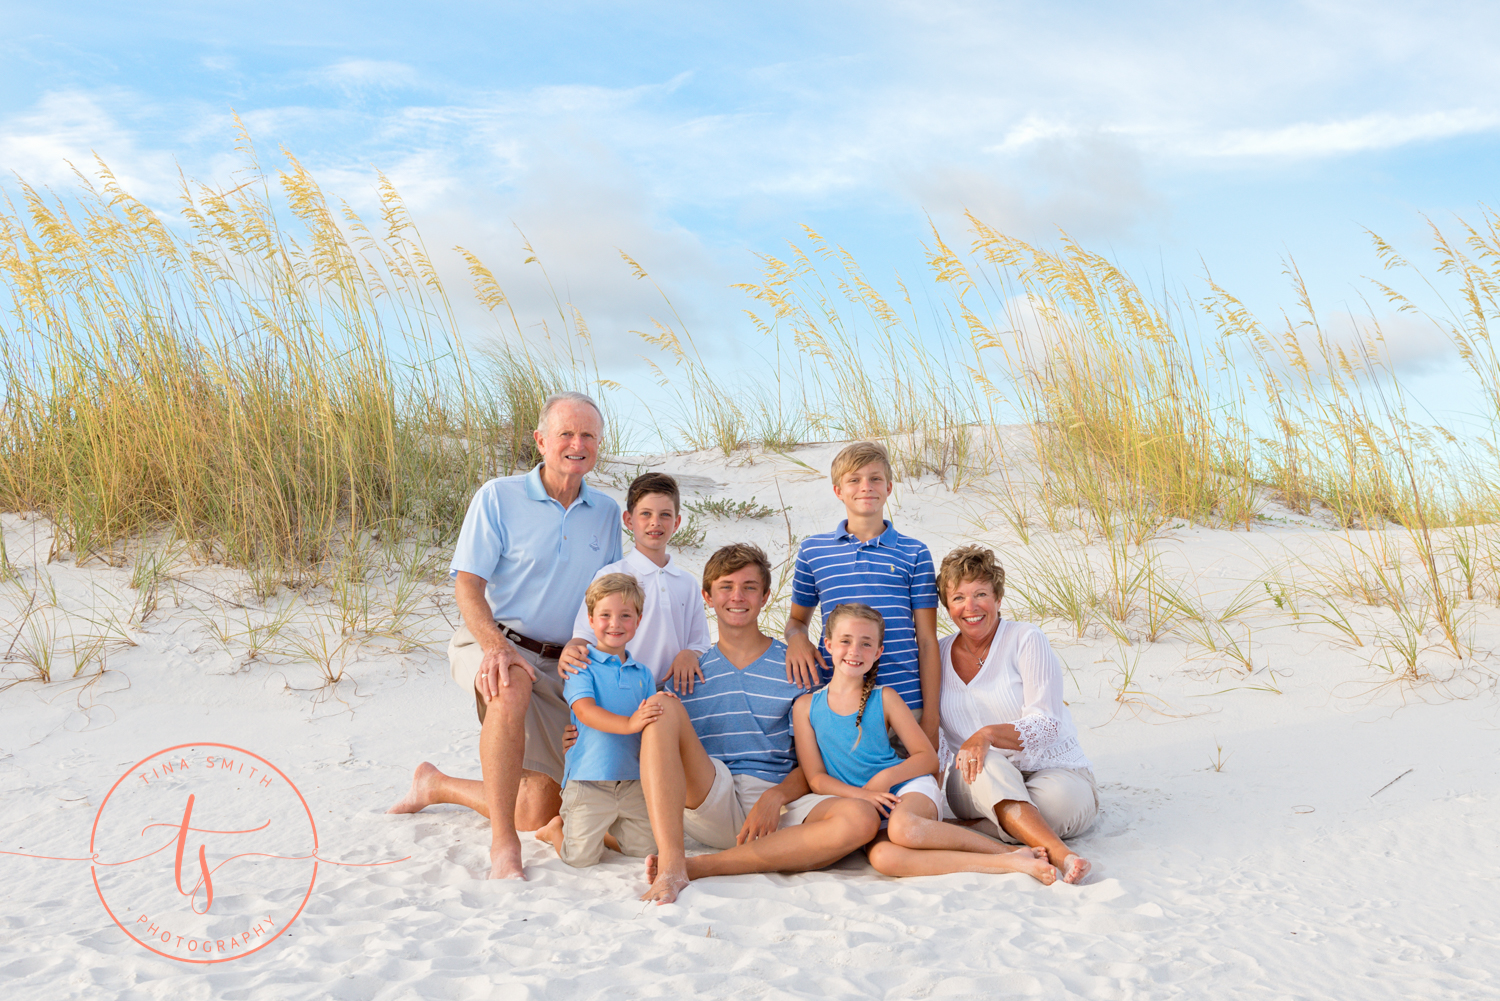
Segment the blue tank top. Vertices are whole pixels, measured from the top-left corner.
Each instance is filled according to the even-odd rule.
[[[834,712],[828,704],[826,687],[813,694],[809,714],[809,721],[814,731],[825,769],[829,775],[849,785],[861,788],[880,771],[904,761],[892,748],[888,738],[883,709],[883,686],[876,686],[871,692],[865,708],[862,731],[857,729],[856,714],[842,715]],[[892,787],[893,794],[912,780],[908,779]]]

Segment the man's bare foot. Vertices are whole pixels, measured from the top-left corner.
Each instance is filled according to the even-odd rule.
[[[434,786],[442,774],[434,765],[424,761],[415,769],[410,789],[406,796],[386,811],[390,814],[408,814],[418,812],[434,802],[433,795]]]
[[[691,882],[684,869],[661,870],[657,854],[647,856],[645,867],[647,878],[651,881],[651,885],[639,899],[646,901],[653,901],[659,905],[675,902],[679,893]]]
[[[533,837],[537,840],[549,843],[556,847],[561,838],[562,818],[559,816],[554,818],[545,825],[533,832]]]
[[[1063,873],[1063,882],[1071,884],[1077,884],[1082,882],[1088,875],[1091,869],[1091,862],[1075,854],[1069,854],[1064,860],[1061,869]]]
[[[521,846],[518,839],[512,846],[492,845],[490,852],[492,863],[489,879],[525,879],[521,857]]]

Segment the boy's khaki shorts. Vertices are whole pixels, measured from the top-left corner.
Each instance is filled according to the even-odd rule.
[[[546,775],[561,785],[564,765],[563,735],[570,718],[570,711],[563,697],[563,681],[558,675],[558,662],[517,646],[516,652],[531,665],[536,674],[525,719],[525,746],[522,768]],[[466,626],[459,626],[448,646],[451,677],[474,696],[481,726],[487,709],[474,684],[484,653]]]
[[[591,866],[599,862],[604,849],[603,836],[608,833],[614,836],[623,854],[642,858],[654,853],[656,849],[641,783],[637,780],[605,781],[589,781],[573,779],[563,789],[561,810],[563,838],[559,854],[563,862],[575,867]]]
[[[776,784],[755,776],[731,773],[727,765],[717,758],[711,758],[715,771],[714,781],[704,800],[697,808],[684,811],[684,832],[698,842],[719,850],[735,847],[737,838],[746,818],[762,794]],[[784,807],[780,820],[780,829],[801,824],[816,804],[834,797],[810,793],[801,797]]]

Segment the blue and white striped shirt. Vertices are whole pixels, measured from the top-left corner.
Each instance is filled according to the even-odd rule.
[[[840,604],[864,603],[878,610],[885,620],[884,650],[880,659],[877,682],[892,687],[913,711],[923,708],[913,610],[938,607],[934,562],[926,544],[897,532],[887,520],[883,533],[865,542],[848,532],[847,521],[841,522],[835,531],[808,537],[800,545],[794,568],[792,604],[810,609],[821,604],[824,633],[829,613]],[[826,661],[830,659],[826,645],[820,638],[820,649]],[[832,673],[824,673],[825,684]]]
[[[740,670],[713,645],[699,658],[703,678],[690,694],[678,692],[670,680],[665,687],[678,695],[707,754],[724,762],[732,774],[749,774],[777,784],[797,765],[791,725],[791,706],[804,691],[786,680],[786,644],[778,638],[761,657]]]

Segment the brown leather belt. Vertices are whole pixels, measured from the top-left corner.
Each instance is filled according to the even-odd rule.
[[[564,646],[541,642],[525,636],[506,626],[497,622],[497,626],[505,637],[517,646],[537,654],[543,658],[555,660],[559,658],[564,649]]]

